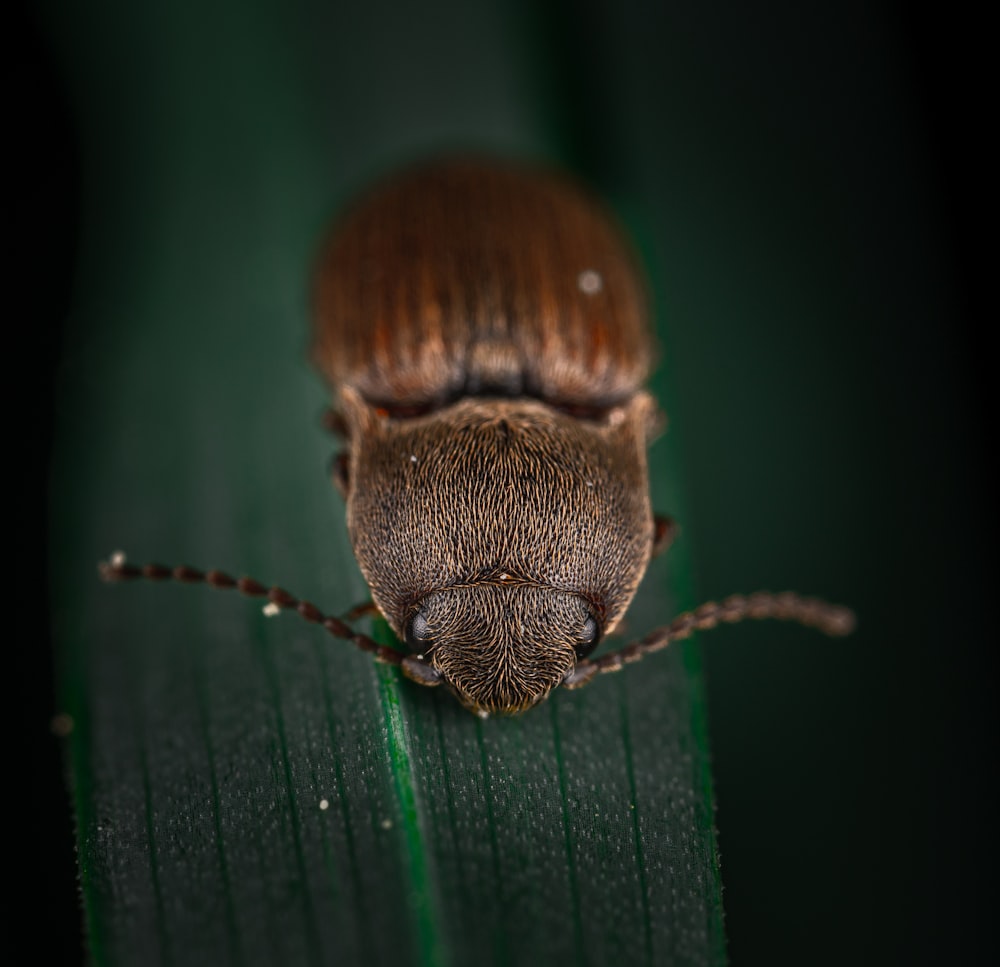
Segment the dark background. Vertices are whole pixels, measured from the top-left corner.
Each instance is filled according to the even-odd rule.
[[[981,282],[986,184],[985,135],[993,112],[985,102],[983,29],[955,12],[936,14],[885,4],[860,29],[879,23],[882,34],[858,47],[885,55],[870,95],[900,105],[905,114],[898,131],[870,131],[872,179],[860,167],[852,182],[870,192],[871,234],[858,245],[882,246],[883,274],[869,278],[871,300],[891,307],[875,333],[845,325],[843,345],[819,348],[836,364],[862,336],[875,353],[865,366],[849,366],[842,401],[863,443],[836,440],[860,485],[879,497],[857,508],[870,525],[871,542],[856,541],[831,550],[851,568],[838,587],[815,586],[824,569],[796,561],[808,590],[834,594],[860,608],[865,650],[828,651],[825,664],[801,658],[802,638],[737,639],[708,648],[708,691],[730,951],[735,964],[823,962],[823,948],[854,949],[858,963],[970,961],[985,938],[996,895],[991,880],[995,851],[993,630],[986,619],[994,586],[995,501],[985,468],[993,427],[987,416],[987,364],[993,359]],[[69,812],[57,744],[47,729],[53,709],[51,648],[46,629],[47,466],[61,320],[69,309],[81,178],[76,132],[61,82],[30,12],[19,11],[6,35],[16,82],[6,85],[13,123],[8,319],[16,338],[8,374],[8,422],[17,429],[7,466],[15,487],[10,526],[15,533],[13,671],[15,725],[9,734],[23,763],[8,781],[9,836],[27,855],[10,881],[22,902],[7,911],[40,962],[74,962],[81,959]],[[753,374],[741,373],[738,347],[700,344],[696,333],[670,348],[689,480],[689,522],[699,588],[711,597],[739,589],[753,541],[727,554],[726,533],[755,508],[737,498],[741,437],[724,435],[740,411],[739,392],[754,389]],[[788,11],[775,4],[775,16],[713,25],[716,47],[689,55],[730,59],[755,42],[805,67],[831,51],[796,50],[781,38]],[[776,503],[801,501],[803,478],[775,452]],[[808,102],[797,105],[804,138],[818,127],[864,134],[844,116],[817,117]],[[728,389],[712,392],[718,408],[701,403],[704,358],[714,353]],[[588,148],[595,167],[615,167],[613,152],[593,139]],[[47,923],[40,932],[27,926],[26,912],[42,910]],[[762,546],[775,525],[773,506],[759,525]],[[822,37],[823,13],[807,16],[812,37]],[[791,113],[796,99],[783,93],[772,102]],[[800,888],[803,867],[826,871]],[[587,151],[586,124],[576,125],[577,137]],[[893,158],[912,161],[894,177]],[[865,150],[855,150],[850,163],[865,165]],[[785,814],[774,815],[774,799],[788,803]],[[763,81],[748,88],[768,98]],[[729,439],[724,457],[710,450]]]

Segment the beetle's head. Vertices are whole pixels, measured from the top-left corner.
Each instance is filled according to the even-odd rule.
[[[516,581],[502,573],[494,583],[454,587],[428,594],[412,610],[405,626],[407,644],[433,674],[440,676],[468,709],[482,715],[520,713],[542,701],[574,668],[577,662],[595,647],[600,637],[599,620],[590,604],[578,594]]]
[[[653,403],[645,393],[593,420],[577,419],[535,400],[467,399],[421,417],[408,419],[386,416],[347,390],[341,395],[352,427],[347,512],[352,544],[376,605],[399,637],[408,641],[416,656],[402,666],[409,676],[429,685],[447,682],[466,705],[477,712],[519,712],[539,702],[574,670],[577,659],[604,634],[611,634],[630,603],[651,556],[654,528],[646,480],[645,451]]]

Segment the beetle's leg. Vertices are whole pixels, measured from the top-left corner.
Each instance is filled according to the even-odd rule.
[[[343,415],[338,411],[330,407],[325,410],[322,417],[322,425],[325,430],[343,440],[349,440],[349,430],[347,422]]]
[[[114,553],[110,560],[99,565],[99,574],[104,581],[111,582],[138,579],[157,581],[171,580],[183,583],[202,583],[219,590],[236,590],[249,597],[268,598],[268,609],[296,611],[307,622],[321,624],[331,636],[350,642],[362,651],[371,653],[378,662],[400,666],[407,656],[402,652],[379,644],[366,635],[356,632],[340,618],[325,615],[310,602],[298,599],[280,587],[275,586],[268,588],[251,578],[243,577],[236,579],[218,570],[205,572],[185,566],[171,567],[155,564],[137,566],[126,564],[124,554]]]
[[[626,665],[667,647],[671,642],[688,638],[694,632],[714,628],[720,623],[734,623],[749,619],[773,619],[794,621],[817,629],[831,636],[843,636],[853,631],[856,621],[854,613],[844,606],[834,605],[817,598],[806,598],[792,592],[775,593],[761,591],[748,595],[733,595],[721,602],[706,602],[693,611],[681,614],[668,625],[656,629],[641,639],[592,660],[584,659],[565,677],[563,684],[569,688],[582,687],[599,674],[619,670]]]
[[[330,465],[330,476],[337,490],[346,501],[350,492],[350,460],[349,453],[345,450],[335,455],[332,459]]]
[[[348,496],[350,487],[350,463],[348,451],[342,451],[332,458],[330,466],[330,476],[339,493],[346,500]],[[349,441],[350,437],[348,424],[342,413],[330,407],[323,411],[322,424],[325,430],[344,441]]]
[[[403,658],[401,664],[401,670],[406,677],[418,684],[425,687],[433,687],[441,684],[443,680],[443,674],[428,662],[417,656],[410,655]]]
[[[363,617],[376,617],[380,615],[380,611],[373,601],[370,600],[357,604],[346,612],[343,616],[343,620],[350,622],[355,621]]]
[[[654,518],[654,531],[652,547],[652,556],[657,556],[666,551],[676,538],[679,532],[679,526],[672,517],[656,514]]]

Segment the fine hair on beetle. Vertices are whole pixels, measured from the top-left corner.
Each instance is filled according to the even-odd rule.
[[[130,564],[118,553],[100,568],[106,581],[140,578],[199,582],[267,599],[273,608],[292,609],[426,686],[446,684],[466,707],[479,715],[520,713],[540,702],[559,684],[573,689],[717,623],[764,617],[796,621],[836,636],[850,632],[855,620],[848,609],[791,593],[738,595],[705,604],[624,647],[593,659],[588,656],[626,613],[653,554],[665,550],[677,530],[670,518],[653,515],[649,497],[647,449],[665,422],[646,387],[654,352],[646,291],[634,254],[613,218],[590,194],[564,175],[502,161],[451,160],[418,166],[369,190],[336,223],[316,262],[312,357],[334,392],[329,426],[345,441],[332,475],[345,500],[350,539],[373,602],[410,653],[384,647],[283,589],[213,571]]]

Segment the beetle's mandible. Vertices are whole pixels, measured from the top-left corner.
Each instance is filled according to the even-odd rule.
[[[133,567],[116,557],[102,568],[105,579],[174,577],[265,596],[402,667],[409,678],[426,685],[446,684],[468,708],[480,714],[524,712],[561,684],[573,687],[717,622],[767,617],[797,620],[836,635],[849,632],[854,620],[849,610],[789,593],[740,596],[705,605],[630,645],[595,660],[586,657],[624,616],[654,552],[668,545],[674,525],[652,513],[649,496],[646,449],[664,421],[644,385],[654,356],[646,293],[633,253],[612,218],[590,195],[562,175],[505,162],[453,161],[424,165],[375,187],[340,219],[319,257],[315,279],[313,359],[334,390],[334,426],[346,441],[333,475],[346,501],[348,530],[375,605],[412,654],[385,649],[280,589],[187,568]]]

